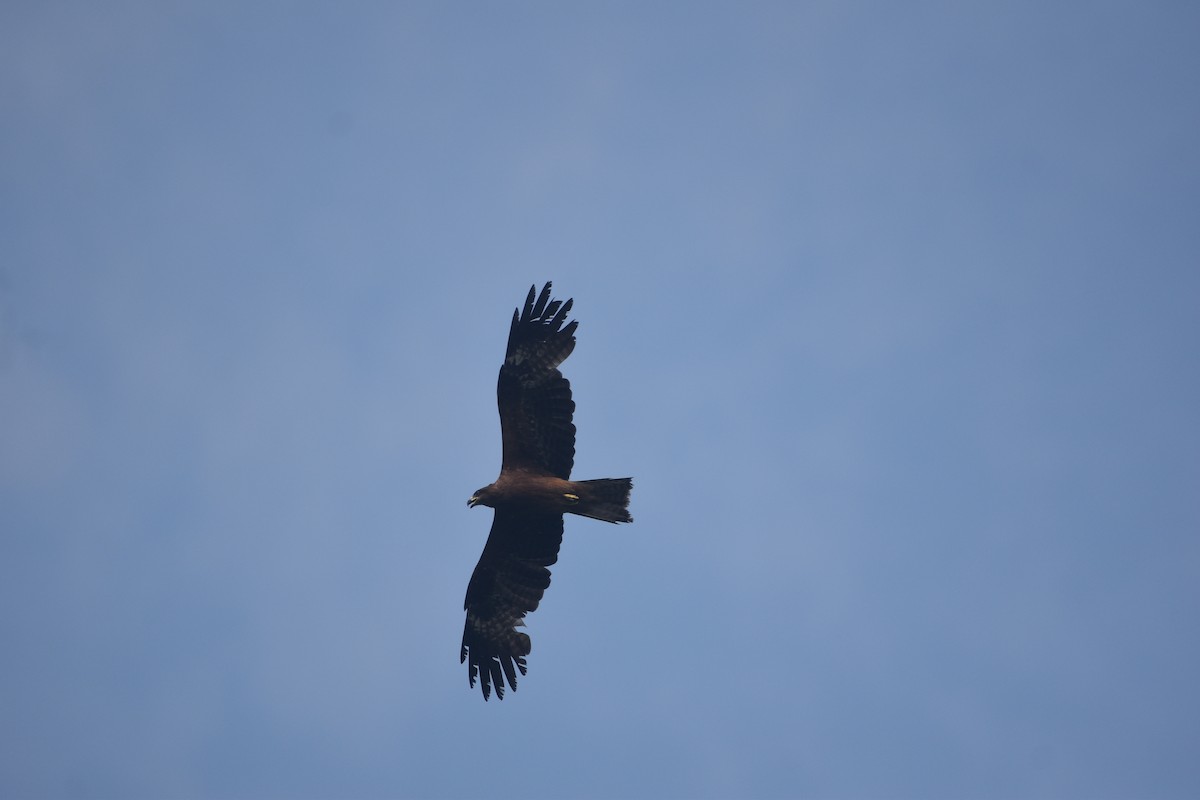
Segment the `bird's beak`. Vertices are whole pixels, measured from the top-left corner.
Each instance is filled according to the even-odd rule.
[[[469,498],[467,502],[468,506],[473,508],[478,502],[478,496],[473,495],[473,496]]]

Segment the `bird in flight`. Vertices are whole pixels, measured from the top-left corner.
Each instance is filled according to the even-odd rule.
[[[569,513],[614,523],[632,521],[628,508],[632,478],[570,481],[575,449],[574,402],[569,384],[557,368],[574,350],[577,321],[565,322],[574,300],[551,300],[551,282],[547,282],[539,295],[532,286],[521,310],[514,311],[505,358],[499,373],[497,394],[503,444],[501,473],[495,482],[476,491],[467,502],[469,506],[483,505],[495,509],[490,534],[467,588],[464,607],[467,614],[459,662],[468,662],[470,687],[479,679],[485,701],[494,687],[498,698],[503,699],[506,684],[516,691],[518,671],[526,675],[526,656],[531,652],[530,636],[516,629],[524,626],[524,615],[535,610],[552,579],[548,568],[556,563],[564,527],[564,514]]]

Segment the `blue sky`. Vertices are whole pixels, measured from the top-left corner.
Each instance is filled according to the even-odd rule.
[[[1184,798],[1200,793],[1200,627],[1200,155],[1200,13],[1188,3],[682,3],[254,4],[5,3],[0,23],[0,794],[11,797],[457,797]],[[572,518],[544,605],[528,619],[534,649],[518,693],[485,705],[458,662],[463,594],[492,516],[464,501],[498,472],[500,443],[493,391],[510,315],[533,282],[575,299],[579,344],[565,367],[578,401],[576,477],[635,476],[632,527]]]

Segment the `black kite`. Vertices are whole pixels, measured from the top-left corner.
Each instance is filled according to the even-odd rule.
[[[515,692],[517,670],[526,675],[526,657],[531,651],[530,636],[516,629],[524,625],[524,615],[535,610],[551,580],[548,567],[556,563],[563,532],[564,512],[615,523],[633,521],[628,512],[632,478],[571,481],[575,432],[572,416],[575,408],[569,383],[557,368],[573,351],[578,321],[564,323],[574,301],[551,300],[551,282],[547,282],[539,296],[532,286],[521,312],[514,311],[505,360],[500,369],[497,390],[503,445],[502,467],[497,481],[477,491],[468,501],[468,506],[485,505],[494,508],[494,520],[485,548],[469,582],[465,599],[466,621],[459,661],[469,663],[470,686],[479,678],[486,701],[494,684],[498,698],[504,697],[505,681]]]

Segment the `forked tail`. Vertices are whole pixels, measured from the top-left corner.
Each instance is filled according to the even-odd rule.
[[[568,510],[572,513],[614,523],[621,522],[632,522],[632,517],[629,513],[628,508],[632,486],[632,477],[619,479],[599,479],[573,482],[580,499],[578,504]]]

